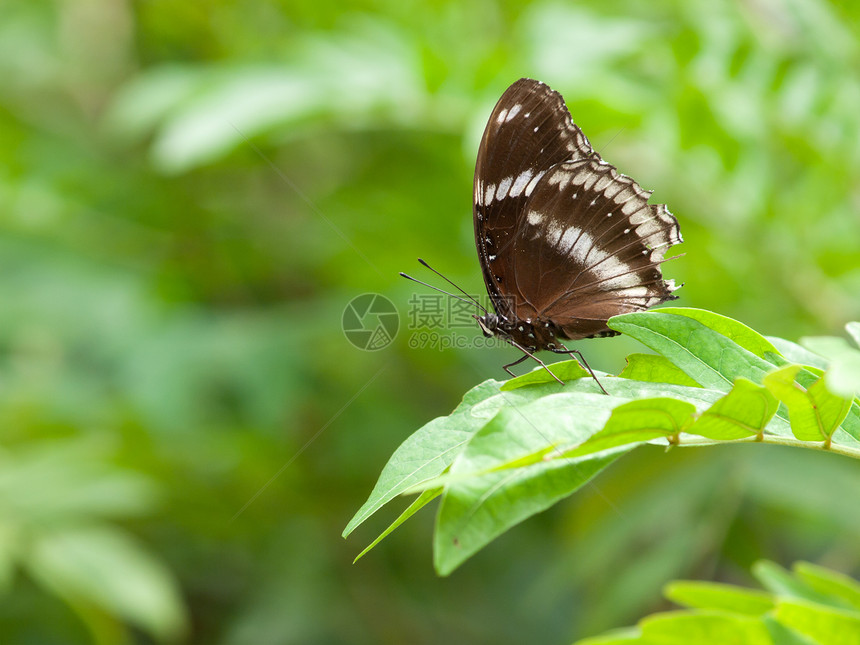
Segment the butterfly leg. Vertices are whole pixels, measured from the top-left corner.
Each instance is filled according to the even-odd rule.
[[[505,339],[513,346],[524,352],[524,355],[518,360],[503,367],[507,372],[513,376],[517,376],[512,373],[509,368],[520,363],[529,358],[533,359],[541,365],[556,381],[562,385],[565,383],[559,379],[548,367],[543,361],[526,348],[518,343],[510,339]]]
[[[560,347],[549,350],[555,353],[563,353],[571,356],[575,355],[578,359],[591,375],[598,386],[604,394],[609,395],[609,394],[602,385],[580,351],[575,349],[572,350],[559,343]]]
[[[528,359],[530,355],[526,354],[513,362],[503,366],[503,369],[507,372],[512,376],[517,377],[509,368],[519,364]]]

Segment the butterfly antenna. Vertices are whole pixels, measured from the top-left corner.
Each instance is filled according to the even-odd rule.
[[[487,309],[480,304],[480,302],[440,272],[431,267],[427,262],[420,258],[418,258],[418,262],[427,268],[447,282],[464,295],[486,314],[488,313]]]
[[[470,304],[476,304],[473,299],[467,299],[453,293],[451,293],[433,285],[415,278],[403,272],[400,272],[400,276],[417,283],[437,291],[445,295]],[[478,305],[485,313],[488,311],[479,304]]]
[[[604,143],[598,152],[598,154],[603,153],[608,146],[626,129],[623,127],[612,136],[608,142]]]

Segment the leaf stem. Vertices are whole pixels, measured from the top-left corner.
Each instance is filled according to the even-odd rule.
[[[829,452],[860,459],[860,447],[852,447],[826,442],[803,441],[796,438],[770,434],[762,434],[735,440],[714,440],[703,438],[685,438],[673,444],[679,447],[700,447],[712,445],[721,445],[741,443],[758,443],[798,447]]]

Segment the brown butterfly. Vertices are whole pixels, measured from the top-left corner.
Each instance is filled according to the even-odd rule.
[[[524,352],[520,359],[503,367],[507,370],[530,357],[539,350],[583,356],[560,341],[617,335],[606,326],[609,318],[619,314],[642,311],[676,297],[674,281],[663,279],[660,266],[669,247],[682,241],[677,220],[664,205],[647,204],[651,194],[600,157],[579,127],[574,124],[561,95],[539,81],[523,78],[511,85],[497,103],[489,119],[478,152],[474,183],[473,215],[475,238],[485,284],[495,311],[474,316],[486,336],[498,336]]]

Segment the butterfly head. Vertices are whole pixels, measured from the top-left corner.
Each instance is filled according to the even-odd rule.
[[[473,315],[485,337],[492,337],[496,335],[500,320],[498,315],[492,312],[488,312],[482,316]]]

